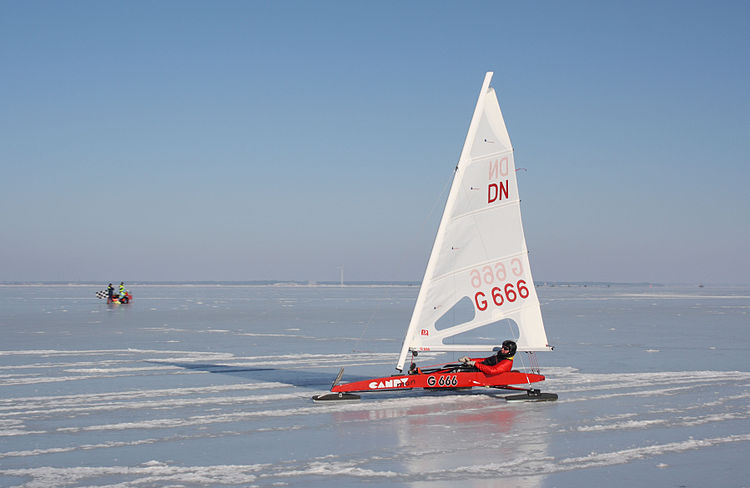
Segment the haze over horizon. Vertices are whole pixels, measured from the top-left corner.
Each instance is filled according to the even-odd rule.
[[[0,131],[0,282],[59,281],[338,281],[341,265],[347,281],[420,281],[485,71],[495,71],[493,81],[515,150],[524,224],[535,282],[750,283],[750,201],[747,150],[750,121],[750,39],[746,26],[750,5],[743,2],[522,3],[478,1],[458,4],[313,2],[57,2],[0,2]]]

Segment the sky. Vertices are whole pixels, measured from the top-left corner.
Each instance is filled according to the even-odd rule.
[[[514,148],[519,180],[524,225],[535,280],[682,283],[750,283],[750,173],[747,147],[750,140],[750,39],[748,2],[469,1],[465,2],[235,1],[0,1],[0,281],[164,281],[339,280],[341,267],[346,281],[418,281],[422,278],[447,192],[485,72],[490,70]]]

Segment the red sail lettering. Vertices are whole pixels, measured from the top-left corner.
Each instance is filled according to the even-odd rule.
[[[477,292],[475,295],[475,303],[477,307],[478,310],[482,311],[486,310],[488,305],[486,300],[485,299],[485,294],[482,292]],[[481,299],[480,301],[480,297],[481,295]]]
[[[499,160],[497,159],[489,161],[489,180],[492,180],[501,176],[507,176],[509,171],[509,161],[507,156]]]
[[[503,194],[505,199],[509,198],[508,184],[508,180],[505,180],[504,184],[501,182],[499,186],[500,194],[499,200],[503,200]]]
[[[493,183],[488,185],[488,203],[496,202],[494,201],[498,200],[502,201],[505,197],[505,199],[509,198],[509,187],[508,180],[505,180],[505,182],[500,182],[499,185]]]

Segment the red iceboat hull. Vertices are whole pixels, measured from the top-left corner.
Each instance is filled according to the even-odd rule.
[[[512,385],[526,385],[545,380],[544,375],[525,373],[513,371],[490,376],[478,371],[439,371],[439,372],[398,375],[335,385],[331,388],[331,392],[338,393],[388,391],[402,390],[416,388],[439,389],[462,389],[476,387],[488,387],[503,388]],[[516,389],[512,387],[508,389]]]
[[[108,297],[107,303],[110,304],[126,304],[131,303],[133,299],[131,294],[127,293],[124,297],[114,297],[110,299]]]

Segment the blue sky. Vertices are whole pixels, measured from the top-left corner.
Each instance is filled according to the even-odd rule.
[[[342,265],[347,280],[421,280],[449,183],[485,71],[492,71],[519,167],[522,209],[535,280],[750,283],[750,205],[747,149],[750,130],[750,37],[746,24],[750,11],[746,2],[113,2],[8,2],[0,2],[0,226],[0,281],[69,280],[337,280]]]

